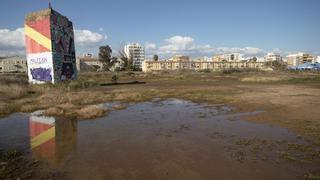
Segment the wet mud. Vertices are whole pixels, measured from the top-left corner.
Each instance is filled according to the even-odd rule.
[[[240,112],[232,107],[222,104],[213,105],[199,104],[176,99],[161,100],[156,98],[154,101],[134,104],[113,103],[98,105],[109,111],[107,116],[92,120],[73,120],[42,116],[40,112],[30,114],[23,114],[17,113],[0,120],[0,151],[5,151],[9,149],[18,149],[28,153],[31,157],[47,164],[48,171],[65,171],[70,179],[193,179],[291,179],[305,179],[319,175],[320,171],[320,149],[315,145],[286,129],[270,125],[245,121],[244,117],[255,116],[265,111],[259,109],[251,112]]]

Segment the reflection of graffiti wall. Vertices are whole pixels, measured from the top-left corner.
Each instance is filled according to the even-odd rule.
[[[49,162],[54,163],[59,163],[63,161],[75,148],[77,141],[77,121],[73,120],[57,120],[52,117],[43,116],[40,112],[36,112],[31,114],[29,123],[30,137],[30,145],[32,154],[35,158]]]
[[[74,35],[72,22],[68,20],[68,18],[49,8],[35,13],[27,14],[25,22],[25,26],[26,46],[29,81],[32,83],[40,83],[49,82],[53,83],[69,79],[72,80],[76,78],[77,74],[75,56]]]
[[[31,115],[30,120],[29,126],[30,132],[30,146],[32,151],[34,155],[41,159],[54,159],[56,152],[56,143],[55,138],[56,134],[55,125],[55,119],[51,117],[47,117],[34,115]]]

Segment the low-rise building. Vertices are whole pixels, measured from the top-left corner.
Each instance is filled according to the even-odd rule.
[[[178,55],[176,55],[172,57],[172,61],[175,62],[189,62],[190,61],[190,57],[188,56]]]
[[[103,71],[103,64],[104,63],[100,62],[99,58],[95,57],[94,58],[91,54],[87,54],[82,57],[78,57],[77,60],[77,67],[78,71],[87,72],[96,72]],[[112,65],[109,69],[111,71],[118,71],[123,69],[125,63],[119,58],[112,57],[112,61],[114,61]]]
[[[212,59],[213,62],[238,62],[242,60],[243,58],[243,54],[237,53],[234,53],[230,54],[226,54],[214,55]]]
[[[264,64],[266,63],[262,62],[252,62],[248,61],[238,62],[219,62],[197,61],[193,61],[177,62],[168,60],[166,61],[146,61],[143,63],[142,70],[144,72],[160,71],[169,70],[192,70],[201,71],[205,70],[214,71],[218,71],[234,69],[263,69],[265,68]]]
[[[94,57],[90,54],[86,55],[82,56],[84,57],[78,57],[76,60],[77,67],[78,71],[83,71],[81,72],[90,71],[102,71],[103,69],[103,63],[99,61],[99,58],[95,57]]]
[[[26,58],[21,57],[17,56],[14,56],[10,57],[1,57],[0,60],[0,73],[23,73],[27,72],[27,63]]]
[[[198,57],[193,59],[193,61],[201,61],[212,62],[212,58],[205,56],[201,57]]]
[[[288,66],[296,66],[300,64],[309,63],[315,62],[314,61],[314,57],[311,55],[307,53],[299,53],[297,54],[292,54],[287,56],[287,62]]]
[[[268,53],[265,58],[265,61],[268,62],[278,61],[278,62],[282,61],[282,56],[279,54],[272,53]]]
[[[122,59],[115,57],[114,56],[113,62],[114,60],[112,67],[109,69],[112,71],[118,71],[123,70],[125,69],[124,65],[125,67],[125,63]]]

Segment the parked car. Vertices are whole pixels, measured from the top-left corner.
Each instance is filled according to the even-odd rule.
[[[320,63],[303,63],[305,64],[301,64],[297,66],[294,66],[288,67],[288,69],[293,70],[314,70],[319,71],[320,69]]]

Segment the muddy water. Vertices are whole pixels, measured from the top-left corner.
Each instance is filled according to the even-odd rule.
[[[33,157],[49,164],[52,171],[65,171],[71,179],[193,179],[303,179],[303,175],[310,172],[319,173],[319,161],[304,161],[310,156],[318,152],[311,151],[307,153],[298,148],[290,148],[292,144],[307,146],[305,141],[286,129],[263,124],[256,124],[241,120],[246,116],[253,116],[264,111],[236,113],[231,107],[223,105],[209,106],[173,99],[163,101],[156,101],[128,105],[127,109],[111,111],[106,117],[93,120],[62,120],[51,117],[44,117],[37,112],[30,115],[24,114],[16,114],[0,120],[0,150],[5,150],[17,148],[29,152]],[[115,104],[106,104],[102,106],[109,109]]]

